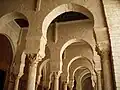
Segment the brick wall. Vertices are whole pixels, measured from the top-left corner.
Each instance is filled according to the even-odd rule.
[[[104,7],[105,13],[106,18],[109,30],[111,44],[112,50],[113,62],[115,75],[116,89],[119,90],[120,90],[120,59],[119,61],[120,57],[120,0],[103,0]]]

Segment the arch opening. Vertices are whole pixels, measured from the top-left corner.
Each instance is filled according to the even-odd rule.
[[[22,28],[29,27],[29,24],[27,20],[23,19],[14,19],[15,22]]]
[[[88,45],[88,46],[91,50],[93,55],[93,50],[91,45],[87,42],[85,40],[79,39],[72,39],[68,41],[62,46],[60,53],[60,59],[62,62],[62,57],[64,56],[61,56],[65,54],[64,53],[65,49],[71,45],[76,43],[80,43]]]
[[[9,37],[3,34],[0,34],[0,42],[2,42],[0,45],[0,84],[1,82],[0,90],[2,90],[6,88],[8,81],[10,72],[9,71],[13,58],[13,52],[11,43]]]
[[[55,18],[64,13],[69,12],[78,12],[82,14],[86,17],[87,17],[91,20],[92,20],[93,22],[94,18],[91,12],[86,8],[80,5],[75,4],[71,3],[67,4],[63,4],[57,7],[50,12],[44,19],[42,25],[42,29],[43,37],[46,38],[47,41],[47,31],[49,26],[54,19],[57,20]],[[60,19],[59,20],[60,22]]]

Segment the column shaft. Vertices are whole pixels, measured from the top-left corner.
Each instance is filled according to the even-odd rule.
[[[97,90],[102,90],[102,86],[101,77],[101,70],[100,70],[98,71],[97,72]]]
[[[63,89],[66,90],[67,90],[67,82],[64,82],[63,85]]]
[[[37,67],[37,63],[30,65],[29,70],[28,79],[28,83],[27,90],[35,90],[36,77]]]
[[[55,78],[54,81],[54,90],[59,90],[59,78]]]
[[[112,76],[112,73],[110,63],[110,59],[109,52],[108,51],[104,51],[102,54],[102,61],[103,75],[103,80],[104,90],[113,90]]]
[[[60,73],[59,72],[55,72],[53,73],[54,77],[54,89],[52,90],[59,90],[59,81]]]

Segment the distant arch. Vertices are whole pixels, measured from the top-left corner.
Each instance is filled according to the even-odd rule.
[[[60,59],[62,62],[62,56],[65,49],[70,45],[77,42],[79,43],[83,43],[87,44],[90,49],[91,49],[93,55],[94,53],[92,47],[89,43],[82,39],[78,39],[74,38],[75,39],[72,39],[66,42],[62,47],[60,53]]]

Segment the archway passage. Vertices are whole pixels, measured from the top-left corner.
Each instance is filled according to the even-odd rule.
[[[6,86],[7,82],[8,82],[7,79],[9,78],[8,75],[9,71],[8,73],[9,69],[10,66],[12,61],[13,55],[11,44],[7,37],[4,35],[0,34],[0,76],[1,74],[0,78],[1,82],[0,82],[2,86],[1,85],[0,90],[3,90],[4,86]]]
[[[82,90],[94,90],[92,86],[92,84],[91,77],[88,77],[87,80],[86,78],[82,84]]]

